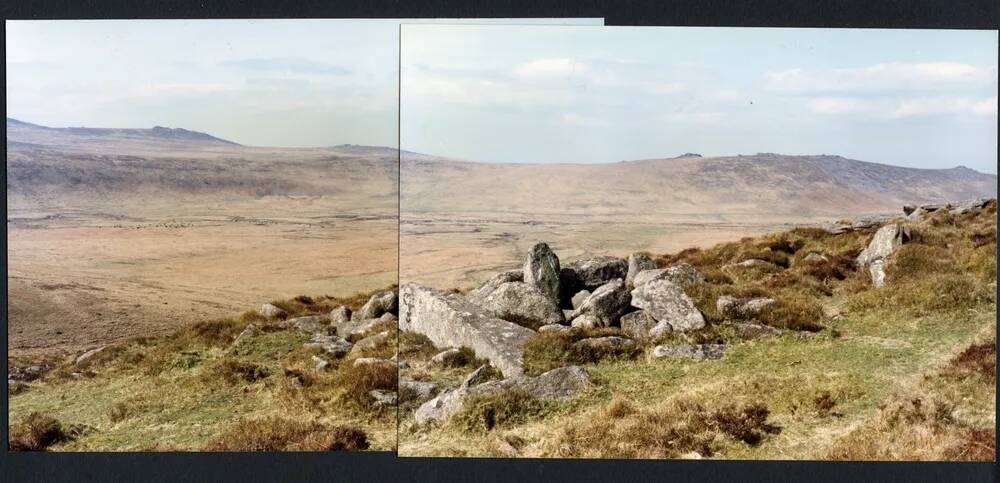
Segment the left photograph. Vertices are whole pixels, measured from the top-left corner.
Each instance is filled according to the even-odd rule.
[[[397,204],[397,65],[399,20],[31,21],[6,23],[7,115],[7,278],[9,449],[69,451],[269,451],[392,450],[396,448]]]

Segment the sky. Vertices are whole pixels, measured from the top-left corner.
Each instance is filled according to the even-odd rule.
[[[403,25],[401,36],[401,149],[475,161],[523,163],[600,163],[676,156],[688,152],[711,156],[773,152],[785,154],[834,154],[856,159],[917,168],[949,168],[962,165],[984,172],[997,173],[997,31],[833,29],[614,27],[444,26]]]
[[[7,117],[54,127],[82,127],[148,128],[156,125],[201,131],[242,144],[261,146],[302,147],[360,144],[396,147],[397,143],[399,20],[120,20],[80,21],[6,21]],[[467,19],[471,23],[603,23],[602,19],[499,19],[495,20]],[[456,20],[418,20],[422,22],[452,22]]]

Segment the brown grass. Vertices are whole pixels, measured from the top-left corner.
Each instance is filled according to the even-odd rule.
[[[967,377],[977,377],[985,383],[994,384],[996,376],[996,337],[982,343],[973,344],[951,360],[944,372],[945,375],[962,378]]]
[[[20,423],[11,426],[9,436],[8,447],[9,451],[43,451],[53,445],[70,439],[60,422],[54,418],[34,411]]]
[[[365,364],[357,366],[350,364],[344,364],[338,370],[336,376],[336,385],[342,388],[341,400],[363,410],[371,407],[373,399],[369,392],[375,390],[397,390],[397,369],[395,365],[381,364]]]
[[[736,444],[757,445],[770,434],[779,432],[780,428],[767,422],[769,411],[764,404],[726,405],[710,410],[700,403],[681,398],[655,408],[638,409],[624,400],[614,400],[592,417],[574,423],[563,429],[558,439],[558,455],[565,457],[636,458],[675,458],[693,453],[707,457],[717,453],[722,439]]]
[[[328,427],[317,422],[304,422],[275,417],[260,419],[241,419],[228,430],[216,438],[204,450],[211,451],[352,451],[368,449],[369,445],[365,432],[359,428],[347,426]]]
[[[497,428],[505,428],[522,424],[531,420],[541,417],[549,406],[546,402],[540,400],[523,391],[513,390],[509,390],[496,393],[486,394],[473,397],[463,405],[463,409],[451,419],[450,423],[458,426],[466,431],[487,432]]]
[[[524,345],[523,357],[524,369],[528,374],[536,375],[562,366],[595,363],[602,360],[625,360],[635,358],[641,351],[637,344],[626,346],[614,346],[603,348],[573,345],[574,343],[588,338],[611,336],[624,336],[618,328],[589,329],[583,330],[574,328],[568,331],[538,333],[531,336]]]
[[[206,373],[206,377],[212,380],[217,379],[221,379],[229,384],[246,383],[252,383],[267,378],[270,374],[267,368],[255,363],[241,361],[230,359],[226,359],[214,366],[211,372]]]

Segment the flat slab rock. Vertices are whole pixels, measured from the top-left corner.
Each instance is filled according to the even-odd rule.
[[[412,282],[401,287],[400,320],[400,329],[424,334],[438,347],[469,347],[480,357],[487,359],[507,378],[523,374],[522,356],[524,343],[535,334],[533,330],[493,317],[480,308],[467,302],[459,294],[446,294]]]
[[[725,345],[719,344],[700,344],[698,345],[664,345],[656,346],[653,350],[653,356],[657,358],[688,358],[697,360],[716,359],[722,358],[725,349]]]
[[[498,285],[492,293],[477,299],[475,303],[495,317],[533,329],[537,329],[540,325],[564,323],[565,316],[553,298],[543,293],[533,286],[522,282],[506,282]]]
[[[462,385],[455,389],[443,392],[420,406],[415,413],[416,422],[422,424],[433,421],[444,421],[460,411],[466,401],[472,397],[509,390],[520,390],[540,399],[563,399],[573,396],[589,385],[590,379],[585,369],[579,366],[569,366],[551,370],[536,377],[524,376],[513,377],[497,381],[491,381],[476,385]]]
[[[647,315],[658,322],[664,322],[668,324],[676,331],[696,330],[705,326],[705,320],[701,313],[695,306],[693,301],[685,293],[681,286],[665,279],[659,279],[651,281],[639,286],[631,292],[631,305],[644,310]]]

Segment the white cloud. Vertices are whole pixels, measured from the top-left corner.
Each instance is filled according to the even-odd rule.
[[[588,65],[570,58],[555,58],[553,59],[538,59],[520,65],[515,68],[513,72],[515,76],[522,78],[543,80],[567,78],[586,74],[590,69]]]
[[[977,114],[997,117],[998,113],[998,96],[994,96],[990,98],[976,103],[972,106],[972,110]]]
[[[563,123],[571,125],[589,127],[607,127],[611,124],[604,120],[599,118],[572,113],[565,113],[560,117]]]
[[[878,119],[897,119],[913,117],[972,114],[979,115],[996,115],[996,97],[979,101],[969,98],[938,96],[932,97],[885,98],[859,97],[819,97],[809,99],[806,103],[807,109],[814,113],[824,115],[846,115]]]
[[[996,85],[996,67],[985,68],[955,62],[903,63],[894,62],[876,64],[872,66],[857,68],[819,69],[810,70],[792,69],[765,73],[765,87],[773,91],[789,93],[864,93],[893,92],[923,90],[936,90],[946,88]]]
[[[653,83],[648,86],[647,89],[651,93],[664,95],[680,93],[686,91],[687,87],[684,83],[676,82],[661,82],[659,83]]]

